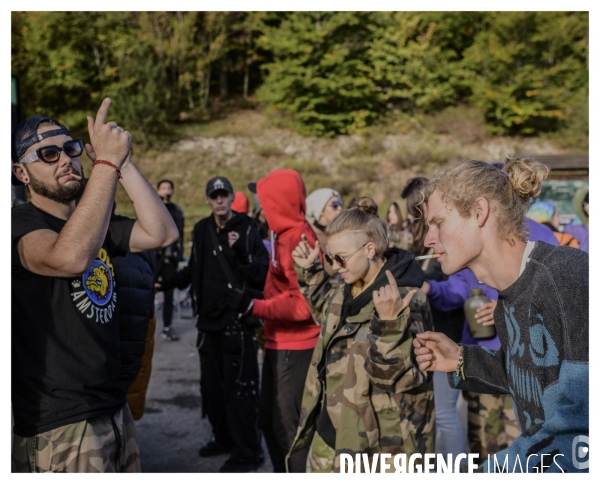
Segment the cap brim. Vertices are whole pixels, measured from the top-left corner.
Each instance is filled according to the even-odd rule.
[[[216,188],[218,189],[213,189],[206,191],[206,196],[210,196],[211,195],[215,192],[220,191],[224,191],[231,195],[234,195],[234,193],[230,190],[227,188]]]
[[[252,183],[248,183],[247,187],[249,191],[255,194],[257,193],[256,188],[257,185],[256,182],[250,182]]]

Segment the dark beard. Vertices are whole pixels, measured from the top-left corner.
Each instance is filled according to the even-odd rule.
[[[29,172],[30,182],[30,188],[38,194],[58,203],[67,204],[74,200],[79,200],[81,197],[85,188],[85,184],[78,180],[76,185],[51,187],[36,179]]]

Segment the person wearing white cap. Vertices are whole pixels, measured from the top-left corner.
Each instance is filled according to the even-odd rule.
[[[340,195],[337,191],[330,188],[320,188],[310,193],[306,199],[306,218],[312,225],[322,248],[327,248],[327,238],[325,234],[325,230],[327,226],[343,208],[343,202]],[[325,269],[331,275],[335,273],[330,267],[329,264],[325,263]]]

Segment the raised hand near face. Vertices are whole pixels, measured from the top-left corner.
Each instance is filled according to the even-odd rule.
[[[390,283],[377,291],[373,291],[373,301],[378,315],[381,320],[390,321],[395,320],[408,305],[417,291],[416,289],[411,290],[404,298],[401,298],[400,293],[395,278],[389,270],[386,270],[386,275]]]
[[[300,267],[306,269],[312,266],[317,258],[320,250],[320,246],[318,240],[315,243],[315,247],[311,248],[308,240],[305,234],[302,234],[302,239],[298,246],[293,250],[292,255],[295,263]]]
[[[90,139],[91,145],[86,144],[86,150],[92,161],[99,160],[105,160],[110,162],[120,168],[123,165],[131,150],[131,137],[129,132],[120,127],[113,121],[107,122],[108,113],[111,102],[110,98],[105,98],[100,107],[95,119],[91,116],[87,116]]]

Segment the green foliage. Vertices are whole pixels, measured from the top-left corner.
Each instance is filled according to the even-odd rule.
[[[497,13],[493,12],[485,15],[481,23],[481,31],[475,36],[473,44],[465,51],[463,64],[472,92],[472,99],[483,109],[491,132],[507,134],[535,134],[545,131],[554,131],[569,120],[569,108],[578,92],[588,85],[587,55],[588,45],[588,14],[584,12],[525,12]]]
[[[368,45],[373,14],[356,12],[326,13],[295,12],[288,14],[277,26],[265,26],[265,33],[258,40],[258,46],[272,53],[274,61],[262,66],[268,73],[267,81],[259,88],[258,96],[275,108],[293,113],[296,127],[300,132],[325,136],[355,132],[371,123],[377,116],[377,103],[378,95],[368,62]]]
[[[491,133],[528,135],[560,129],[578,120],[568,116],[580,90],[587,86],[588,14],[584,12],[503,12],[499,13],[447,12],[361,12],[319,13],[297,12],[278,17],[265,28],[265,33],[258,41],[263,48],[272,52],[273,62],[265,64],[266,78],[258,93],[260,98],[275,108],[293,113],[295,127],[303,133],[329,136],[341,133],[363,132],[366,127],[401,112],[413,114],[434,112],[464,102],[475,102],[483,111]]]
[[[545,134],[546,137],[552,140],[562,148],[579,152],[587,152],[589,148],[589,94],[587,88],[583,88],[573,95],[572,103],[566,110],[566,115],[569,121],[562,128],[555,132],[550,132]]]
[[[57,117],[79,135],[85,134],[87,114],[94,114],[102,98],[109,95],[114,101],[110,116],[131,131],[137,144],[153,145],[167,142],[174,124],[223,116],[223,103],[232,93],[244,101],[236,103],[243,108],[255,108],[252,92],[272,111],[271,122],[310,135],[367,134],[371,126],[387,124],[406,131],[423,119],[449,108],[475,105],[483,115],[488,132],[511,135],[565,134],[565,146],[587,146],[588,40],[589,18],[588,12],[12,12],[12,73],[20,79],[22,115],[46,113]],[[477,129],[469,128],[475,137],[481,135]]]
[[[180,119],[183,111],[201,111],[206,109],[210,93],[213,67],[234,71],[243,69],[236,61],[240,45],[244,45],[244,67],[258,60],[251,52],[256,34],[248,18],[252,13],[198,12],[12,12],[12,74],[20,79],[22,113],[25,118],[39,113],[50,114],[60,119],[74,132],[83,135],[87,124],[86,115],[95,113],[102,99],[107,96],[112,98],[111,117],[132,132],[135,142],[150,145],[164,142],[172,125]]]
[[[399,108],[415,115],[417,111],[428,112],[452,105],[459,99],[464,75],[460,67],[460,50],[467,42],[456,38],[468,35],[472,31],[467,26],[470,14],[458,13],[379,12],[373,28],[373,37],[368,54],[373,66],[373,75],[387,109]]]

